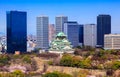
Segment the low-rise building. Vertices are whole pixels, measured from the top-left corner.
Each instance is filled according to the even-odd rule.
[[[104,49],[120,49],[120,34],[105,34],[104,37]]]

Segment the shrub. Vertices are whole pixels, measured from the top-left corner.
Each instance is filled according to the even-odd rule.
[[[26,54],[23,58],[23,62],[27,63],[31,63],[31,57],[27,55]]]
[[[90,59],[86,59],[79,62],[79,67],[82,68],[91,68],[91,60]]]
[[[42,57],[47,59],[54,58],[58,57],[60,55],[53,53],[42,53],[37,55],[38,57]]]
[[[64,54],[61,60],[60,61],[60,65],[67,66],[71,66],[72,64],[72,56],[68,54]]]
[[[75,55],[81,55],[82,57],[82,50],[78,48],[76,48],[74,52]]]
[[[91,73],[87,70],[80,70],[77,77],[85,77]]]
[[[51,61],[48,61],[49,66],[50,65],[53,65],[53,61],[49,60]]]
[[[17,70],[11,73],[11,77],[25,77],[25,74],[19,70]]]
[[[72,62],[71,66],[74,67],[79,67],[79,64],[81,61],[80,57],[75,56],[73,57],[72,58]]]
[[[115,70],[120,69],[120,61],[114,61],[111,68]]]
[[[44,77],[73,77],[71,75],[64,73],[57,72],[53,72],[51,73],[47,73],[41,76]]]
[[[104,50],[100,50],[100,51],[96,53],[96,56],[101,57],[105,54],[105,51]]]
[[[94,48],[90,46],[83,46],[83,50],[88,51],[95,51],[95,48]]]
[[[70,66],[74,67],[87,68],[91,68],[91,60],[88,58],[82,60],[80,57],[72,56],[68,54],[64,54],[66,55],[63,55],[62,59],[60,61],[60,65],[67,66],[69,66],[72,67]]]
[[[0,55],[0,66],[3,66],[10,63],[9,62],[10,59],[8,55]]]
[[[13,57],[11,58],[16,59],[20,59],[21,57],[21,55],[15,55],[17,54],[11,56]]]

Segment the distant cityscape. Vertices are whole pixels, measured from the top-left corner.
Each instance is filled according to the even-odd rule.
[[[61,32],[63,32],[67,37],[70,42],[71,42],[72,48],[79,46],[81,47],[83,46],[98,47],[106,49],[119,49],[120,47],[120,41],[119,43],[120,38],[120,34],[111,34],[111,21],[112,17],[110,15],[106,14],[101,14],[97,16],[96,20],[97,24],[93,23],[85,24],[78,23],[78,21],[69,21],[69,17],[65,16],[56,16],[55,19],[55,24],[50,24],[48,16],[37,16],[36,21],[36,36],[34,35],[28,35],[27,37],[27,12],[19,11],[7,11],[6,14],[7,19],[6,24],[7,29],[6,36],[5,35],[1,33],[0,40],[0,51],[3,52],[11,53],[15,53],[15,51],[19,51],[22,53],[26,52],[30,52],[36,48],[39,48],[43,50],[48,51],[51,46],[52,41],[55,39],[57,34]]]

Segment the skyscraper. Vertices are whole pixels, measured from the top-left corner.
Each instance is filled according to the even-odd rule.
[[[7,14],[6,18],[7,16],[7,53],[15,53],[15,51],[26,52],[27,48],[27,13],[26,12],[16,11],[8,11]]]
[[[90,46],[95,47],[96,45],[97,38],[96,40],[97,37],[96,34],[97,34],[96,31],[97,33],[96,29],[97,31],[96,26],[95,24],[87,24],[85,25],[84,26],[84,45],[86,46]]]
[[[82,33],[84,33],[83,29],[83,25],[79,25],[79,44],[82,46],[84,42],[83,36],[84,34]]]
[[[79,24],[78,23],[73,21],[69,21],[69,22],[64,23],[64,32],[67,36],[68,39],[71,43],[73,47],[75,47],[79,45]]]
[[[48,28],[49,20],[47,16],[39,16],[41,17],[37,17],[37,48],[41,48],[46,50],[46,48],[47,50],[49,46],[48,33]]]
[[[97,16],[97,45],[101,46],[99,47],[104,47],[104,35],[106,34],[110,34],[111,32],[111,16],[109,15],[101,15]]]
[[[59,32],[63,32],[64,23],[68,21],[68,17],[66,16],[58,16],[55,18],[55,22],[56,32],[57,35]]]
[[[49,24],[49,43],[51,43],[51,40],[52,42],[55,36],[55,28],[54,24]]]

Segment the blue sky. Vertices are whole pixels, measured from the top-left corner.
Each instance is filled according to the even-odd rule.
[[[41,15],[45,15],[49,16],[49,23],[55,23],[55,16],[63,15],[68,16],[70,21],[77,21],[81,24],[85,24],[94,23],[96,24],[96,16],[100,14],[110,14],[112,17],[112,33],[120,33],[120,0],[0,0],[0,32],[2,32],[6,33],[6,11],[15,10],[21,11],[25,11],[27,12],[27,16],[28,20],[27,19],[28,34],[36,34],[36,17]]]

